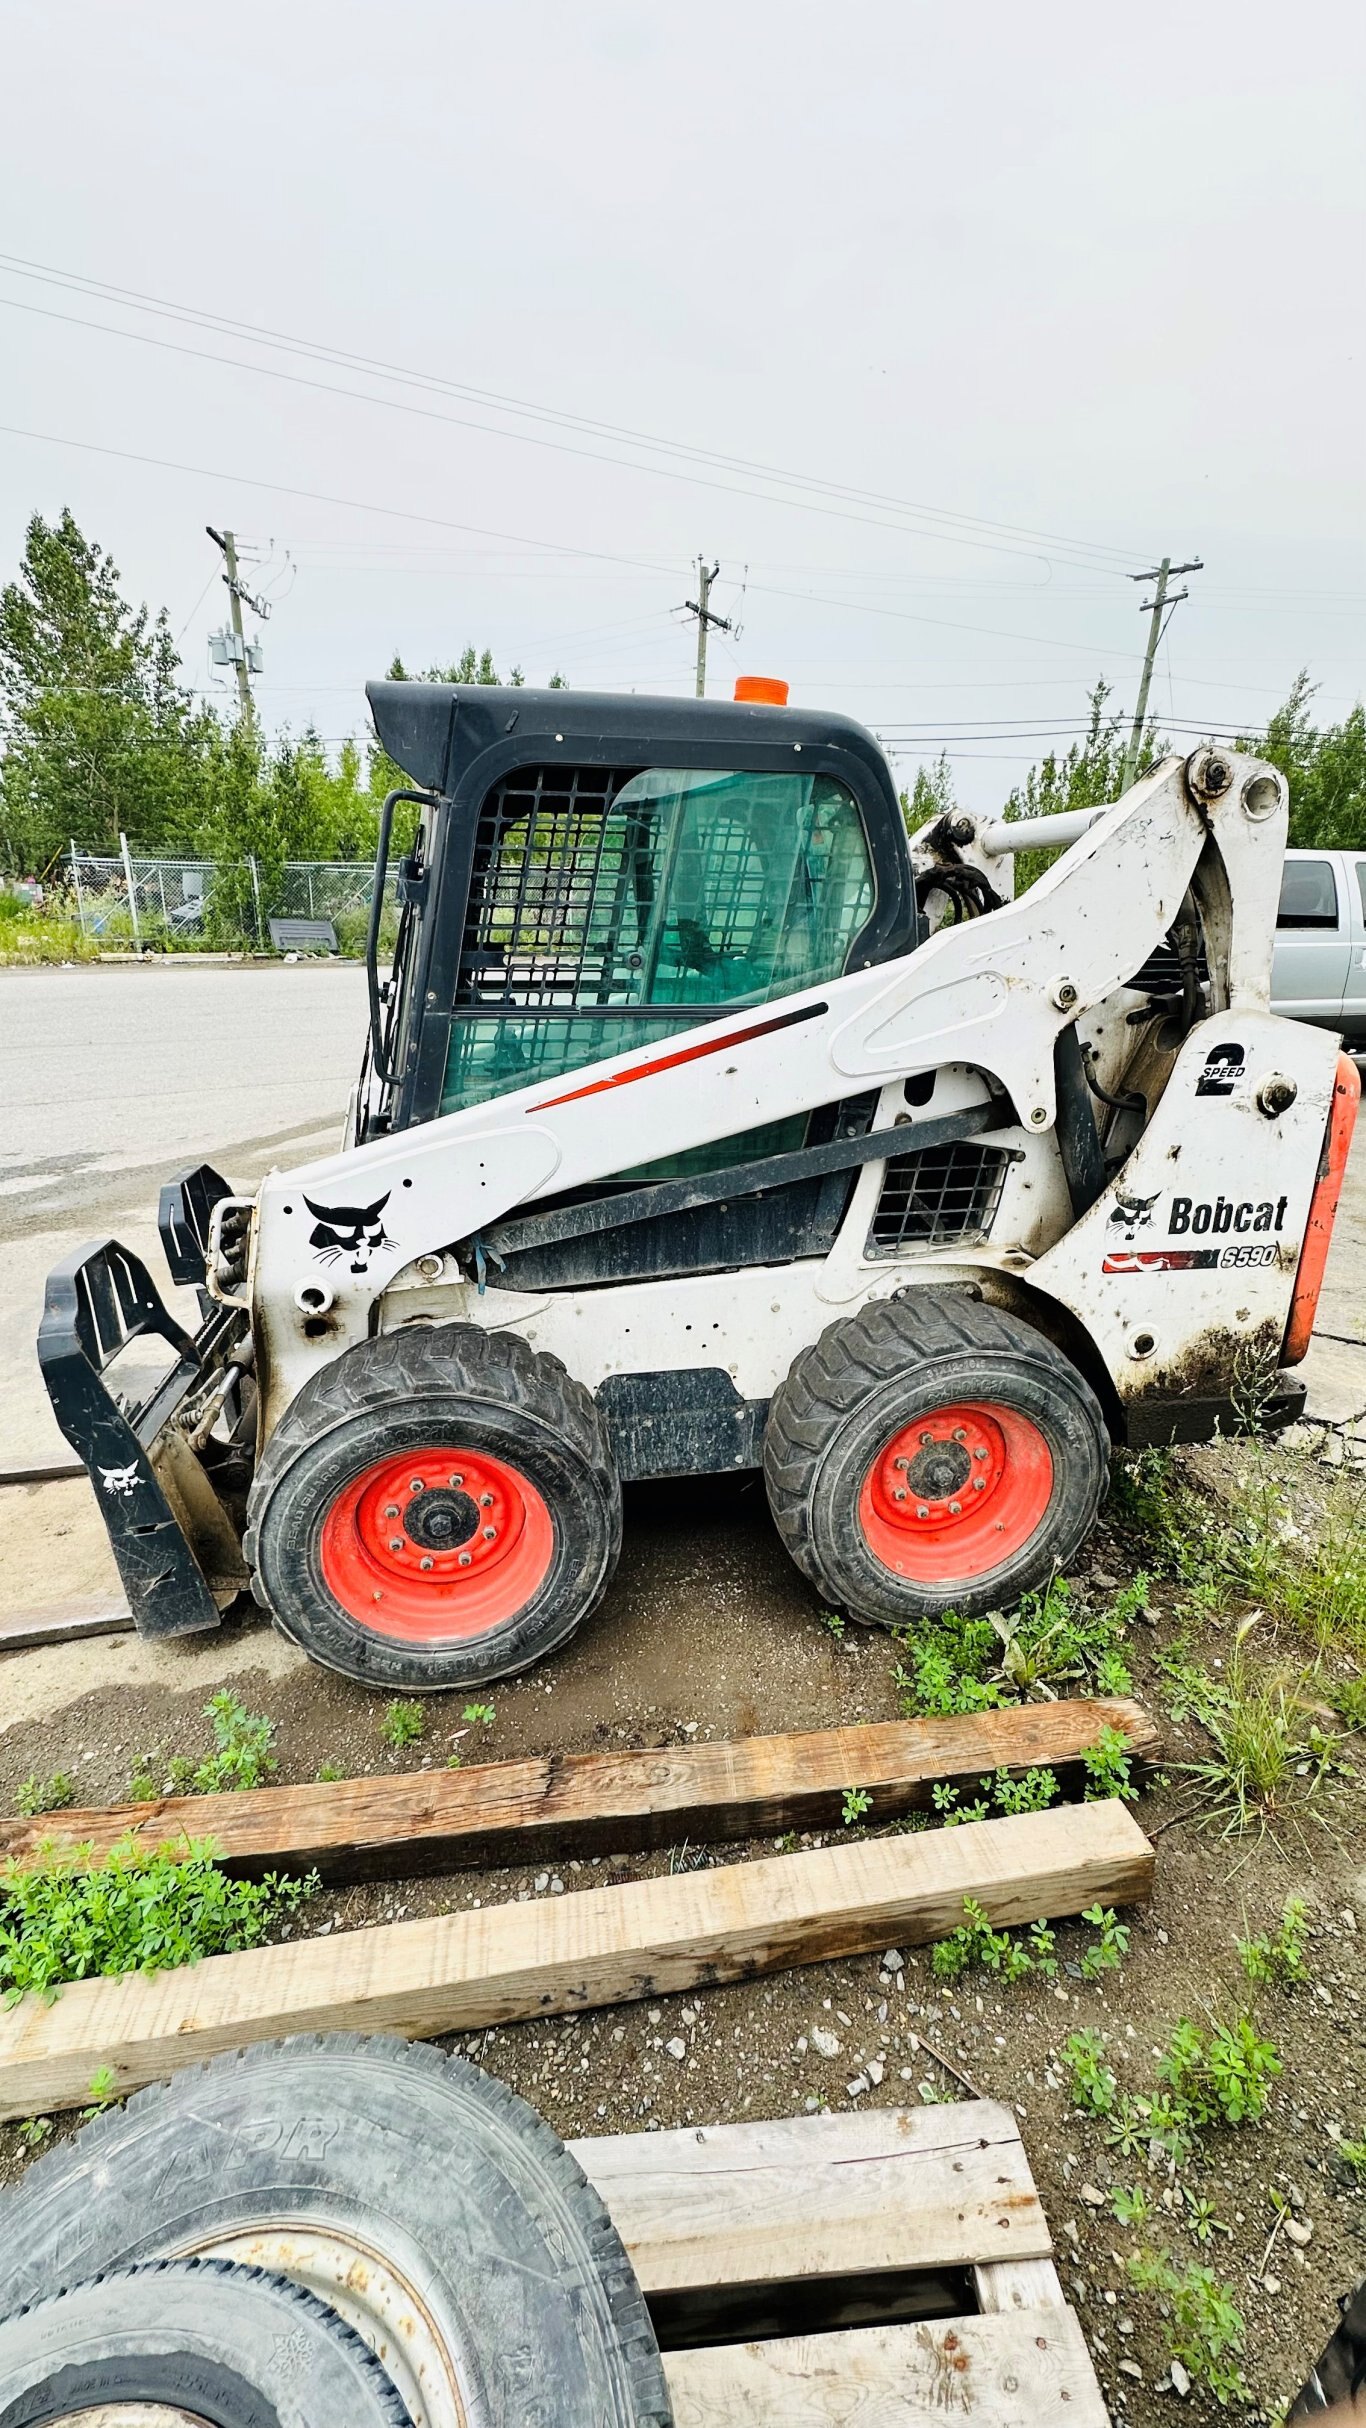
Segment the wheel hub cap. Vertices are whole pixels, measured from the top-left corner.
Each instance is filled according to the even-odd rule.
[[[934,1408],[900,1428],[884,1445],[867,1470],[860,1497],[859,1517],[867,1546],[882,1564],[907,1579],[939,1584],[980,1577],[1006,1561],[1029,1540],[1049,1507],[1054,1481],[1053,1457],[1043,1431],[1019,1410],[1002,1403],[961,1403]]]
[[[319,1541],[320,1564],[327,1587],[351,1617],[368,1630],[403,1641],[434,1643],[478,1637],[522,1611],[545,1576],[553,1557],[555,1532],[548,1505],[528,1475],[510,1462],[465,1444],[426,1445],[382,1458],[360,1472],[336,1495],[323,1520]]]

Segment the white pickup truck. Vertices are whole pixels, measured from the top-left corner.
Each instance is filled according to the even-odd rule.
[[[1289,850],[1285,855],[1272,970],[1273,1011],[1340,1031],[1350,1052],[1366,1054],[1366,851],[1362,850]]]

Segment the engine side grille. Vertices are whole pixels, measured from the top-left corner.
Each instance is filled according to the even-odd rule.
[[[913,1247],[935,1247],[989,1234],[997,1212],[1008,1167],[1019,1152],[965,1141],[890,1160],[886,1168],[884,1182],[869,1232],[865,1253],[870,1257],[895,1255]]]

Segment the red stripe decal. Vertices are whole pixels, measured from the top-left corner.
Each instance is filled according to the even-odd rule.
[[[537,1113],[657,1075],[665,1071],[744,1044],[785,1027],[823,1015],[829,1008],[824,1002],[778,1015],[742,1031],[731,1031],[658,1056],[648,1062],[610,1076],[599,1079],[528,1108],[528,1112]]]

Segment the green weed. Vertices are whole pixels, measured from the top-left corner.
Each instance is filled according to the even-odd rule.
[[[58,1770],[42,1781],[32,1775],[21,1784],[16,1794],[16,1812],[26,1818],[70,1808],[76,1802],[76,1787],[70,1775]]]
[[[315,1774],[315,1783],[335,1783],[343,1779],[346,1775],[341,1765],[334,1760],[328,1759],[321,1764]]]
[[[1085,1949],[1080,1960],[1080,1970],[1083,1981],[1094,1981],[1110,1970],[1118,1970],[1128,1949],[1130,1937],[1129,1926],[1119,1923],[1114,1909],[1104,1909],[1097,1904],[1083,1912],[1082,1919],[1099,1933],[1098,1939]]]
[[[1366,2184],[1366,2140],[1342,2140],[1336,2144],[1337,2154],[1362,2182]]]
[[[380,1723],[379,1733],[386,1743],[396,1751],[422,1738],[427,1717],[420,1701],[395,1698],[388,1703]]]
[[[1209,2245],[1217,2232],[1231,2239],[1233,2229],[1218,2216],[1214,2203],[1206,2198],[1196,2196],[1187,2189],[1185,2193],[1186,2205],[1186,2225],[1193,2238],[1202,2245]]]
[[[258,1882],[230,1879],[215,1863],[209,1841],[193,1845],[182,1861],[164,1851],[122,1844],[99,1867],[87,1869],[90,1849],[57,1850],[32,1869],[20,1870],[13,1862],[0,1869],[0,1993],[9,2005],[30,1990],[51,1996],[61,1984],[91,1976],[160,1971],[197,1961],[200,1957],[257,1945],[275,1918],[294,1912],[318,1883],[270,1875]]]
[[[1136,2185],[1131,2188],[1115,2187],[1111,2195],[1111,2209],[1116,2221],[1126,2226],[1138,2226],[1146,2222],[1152,2213],[1152,2203],[1142,2185]]]
[[[1083,1750],[1082,1760],[1086,1775],[1085,1801],[1117,1798],[1126,1801],[1137,1801],[1138,1789],[1133,1780],[1129,1741],[1123,1730],[1113,1725],[1106,1725],[1094,1745]]]
[[[496,1713],[494,1705],[478,1702],[473,1702],[466,1705],[463,1710],[463,1718],[467,1724],[491,1727],[495,1724]]]
[[[1129,2275],[1137,2289],[1154,2294],[1169,2324],[1169,2347],[1196,2383],[1207,2389],[1221,2407],[1252,2398],[1238,2363],[1245,2348],[1246,2326],[1228,2287],[1219,2282],[1209,2267],[1195,2262],[1179,2268],[1170,2252],[1145,2252],[1129,2260]]]
[[[1221,1700],[1199,1716],[1215,1747],[1211,1759],[1176,1767],[1199,1784],[1207,1818],[1228,1837],[1302,1818],[1311,1802],[1338,1770],[1334,1741],[1319,1729],[1303,1675],[1297,1679],[1282,1670],[1255,1666],[1247,1652],[1247,1638],[1254,1621],[1246,1618],[1239,1629]]]
[[[1262,2121],[1269,2102],[1271,2085],[1283,2070],[1274,2043],[1260,2036],[1251,2017],[1243,2015],[1232,2025],[1218,2023],[1207,2033],[1188,2018],[1177,2024],[1159,2068],[1159,2078],[1169,2086],[1175,2106],[1197,2129],[1217,2122],[1235,2126]]]
[[[36,2116],[22,2119],[15,2127],[21,2139],[29,2149],[37,2149],[49,2138],[54,2128],[51,2117]]]
[[[871,1809],[872,1797],[868,1791],[851,1787],[844,1792],[841,1818],[845,1827],[855,1825]]]
[[[843,1638],[846,1628],[846,1622],[843,1614],[834,1610],[822,1610],[817,1614],[819,1623],[837,1641]]]
[[[1264,1933],[1253,1939],[1240,1939],[1236,1944],[1247,1978],[1255,1985],[1285,1988],[1307,1985],[1313,1977],[1305,1956],[1309,1933],[1307,1907],[1302,1899],[1292,1896],[1286,1899],[1279,1925],[1273,1936]]]
[[[273,1777],[278,1767],[272,1751],[276,1724],[264,1715],[252,1715],[228,1690],[219,1690],[204,1707],[204,1716],[210,1720],[215,1749],[206,1757],[198,1760],[180,1754],[167,1759],[159,1750],[139,1756],[130,1775],[129,1797],[132,1802],[151,1802],[164,1795],[210,1794],[255,1789]]]
[[[106,2065],[95,2070],[87,2087],[88,2104],[80,2110],[81,2121],[89,2121],[105,2112],[118,2098],[117,2076],[112,2068]]]
[[[1068,2070],[1074,2105],[1094,2117],[1106,2117],[1114,2111],[1118,2094],[1116,2076],[1105,2061],[1105,2042],[1102,2034],[1092,2028],[1073,2032],[1059,2053]]]
[[[1332,1683],[1326,1691],[1331,1706],[1341,1720],[1347,1734],[1366,1730],[1366,1677],[1354,1676],[1346,1680]]]
[[[211,1720],[215,1751],[194,1770],[192,1783],[195,1793],[205,1794],[256,1789],[275,1774],[277,1765],[272,1752],[276,1725],[263,1715],[252,1715],[226,1690],[219,1690],[205,1706],[205,1716]]]

